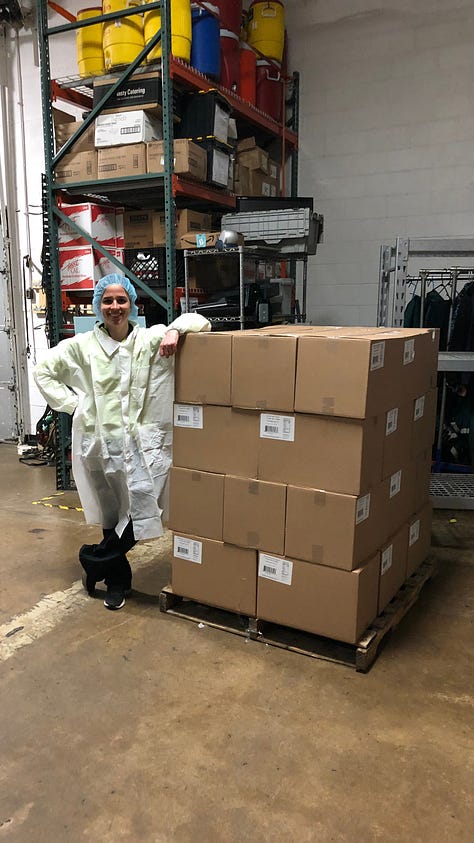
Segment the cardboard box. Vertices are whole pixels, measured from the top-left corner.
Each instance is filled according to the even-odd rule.
[[[212,232],[208,231],[202,232],[188,232],[180,238],[179,244],[179,248],[183,249],[210,248],[215,247],[220,236],[220,231]]]
[[[259,170],[261,173],[269,175],[269,156],[267,152],[256,145],[254,139],[245,139],[239,142],[237,148],[237,163],[242,165],[251,171]],[[248,141],[253,141],[253,146],[244,146]]]
[[[253,478],[257,477],[257,459],[259,422],[258,414],[247,411],[233,409],[229,407],[191,404],[174,404],[173,454],[174,465],[187,468]]]
[[[59,252],[60,282],[62,291],[77,290],[92,290],[100,278],[108,274],[120,272],[113,263],[89,246],[80,246],[76,247],[60,247]],[[123,263],[123,251],[119,249],[109,249],[110,254]]]
[[[55,169],[55,183],[69,183],[79,181],[92,181],[97,180],[98,174],[98,156],[97,151],[93,150],[65,154]]]
[[[253,170],[251,169],[249,173],[249,195],[254,196],[276,197],[280,195],[279,186],[276,182],[267,175],[257,170]]]
[[[410,403],[412,426],[411,449],[411,455],[415,457],[426,450],[427,448],[431,448],[434,442],[436,420],[437,398],[437,389],[431,389],[426,393],[414,399]]]
[[[92,203],[82,203],[73,205],[62,205],[60,209],[69,219],[102,245],[115,248],[117,244],[116,213],[114,207],[97,205]],[[89,246],[88,242],[74,231],[72,227],[61,221],[58,227],[59,246]]]
[[[336,331],[333,335],[315,336],[302,336],[298,342],[298,350],[295,401],[295,409],[300,412],[340,416],[352,418],[366,418],[391,409],[398,398],[394,384],[399,382],[401,375],[401,365],[388,365],[385,358],[386,341],[367,335],[346,337]]]
[[[169,526],[174,531],[194,534],[221,541],[223,535],[224,475],[172,467],[170,477],[170,503]]]
[[[185,208],[176,211],[176,243],[179,244],[182,237],[190,232],[199,233],[204,232],[211,227],[211,215]],[[165,245],[166,239],[165,224],[166,218],[164,213],[155,212],[153,219],[153,239],[155,245]]]
[[[55,123],[54,133],[55,132],[56,151],[59,151],[62,147],[79,129],[83,125],[83,121],[77,121],[73,120],[67,122]],[[94,123],[93,121],[78,139],[77,139],[71,147],[71,152],[76,154],[81,152],[94,150],[94,134],[95,132]]]
[[[386,411],[424,393],[436,385],[437,332],[424,329],[398,329],[384,330],[373,328],[339,328],[329,334],[317,333],[302,337],[298,345],[298,352],[295,409],[300,412],[324,413],[359,418]]]
[[[359,498],[353,496],[303,487],[289,485],[287,489],[287,501],[285,543],[285,556],[349,571],[355,569],[377,551],[387,534],[383,520],[382,503],[382,484]]]
[[[395,533],[417,508],[415,504],[415,494],[416,466],[411,462],[406,463],[391,475],[382,481],[382,501],[381,512],[386,536]]]
[[[151,210],[142,210],[138,209],[124,212],[124,232],[125,244],[127,248],[152,248],[154,244],[153,241],[153,216],[155,212]]]
[[[226,476],[224,488],[224,513],[223,536],[224,541],[235,545],[260,549],[266,548],[269,553],[284,554],[285,531],[286,486],[279,483],[272,483],[239,477]]]
[[[231,386],[232,332],[204,333],[190,333],[180,339],[180,349],[175,361],[175,401],[179,403],[220,405],[229,406],[231,402]]]
[[[364,632],[377,615],[377,608],[379,573],[379,554],[374,556],[358,569],[350,572],[297,560],[279,557],[259,552],[259,559],[257,593],[257,616],[261,619],[353,644],[358,642]]]
[[[117,146],[98,150],[98,179],[112,180],[118,177],[134,176],[146,173],[146,146],[143,142],[124,146]]]
[[[380,482],[384,429],[384,420],[382,416],[365,420],[336,418],[300,414],[288,415],[261,413],[258,464],[258,479],[323,489],[358,496],[365,494]]]
[[[145,73],[136,73],[129,77],[127,81],[122,84],[109,99],[101,113],[127,111],[140,109],[156,111],[158,116],[162,111],[162,89],[161,74],[155,70]],[[111,88],[118,80],[120,76],[108,74],[104,77],[95,79],[93,85],[93,103],[94,107],[101,101]],[[175,91],[174,100],[174,110],[179,109]]]
[[[393,407],[384,414],[385,420],[385,430],[383,454],[382,478],[385,478],[393,474],[400,466],[401,462],[408,462],[410,458],[412,433],[412,425],[413,407],[412,402]]]
[[[297,338],[291,335],[278,337],[263,335],[258,331],[246,331],[234,334],[232,357],[232,405],[237,407],[287,412],[293,412],[296,364]]]
[[[249,195],[250,189],[250,169],[237,161],[234,165],[234,193],[241,195]]]
[[[173,536],[172,589],[178,595],[234,612],[254,617],[256,613],[256,593],[257,551],[239,547],[197,536],[176,534]]]
[[[188,139],[175,139],[173,147],[173,167],[174,173],[203,182],[206,182],[207,172],[207,151]],[[164,145],[163,141],[157,141],[147,144],[147,172],[152,173],[163,173],[165,168],[164,153]]]
[[[401,587],[406,577],[407,555],[408,548],[407,539],[407,529],[405,524],[381,547],[380,558],[380,569],[378,613],[382,612]]]
[[[95,121],[95,148],[104,148],[131,144],[146,143],[156,140],[161,140],[163,136],[162,121],[144,110],[132,110],[122,112],[102,113],[98,115]]]
[[[432,506],[430,502],[427,502],[424,507],[411,517],[408,523],[408,548],[407,559],[406,578],[410,577],[418,568],[429,555],[431,547],[432,521]]]

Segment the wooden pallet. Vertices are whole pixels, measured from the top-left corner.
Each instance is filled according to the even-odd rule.
[[[165,587],[159,595],[159,606],[161,611],[253,640],[259,642],[308,656],[349,666],[363,673],[368,671],[390,635],[417,600],[424,585],[437,573],[438,565],[436,558],[428,558],[404,584],[382,613],[376,618],[356,644],[352,645],[308,633],[302,631],[202,604],[175,594],[170,587]]]

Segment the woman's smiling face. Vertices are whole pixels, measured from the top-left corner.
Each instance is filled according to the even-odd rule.
[[[110,335],[116,339],[122,339],[127,335],[128,329],[128,323],[131,307],[130,299],[122,285],[109,285],[105,290],[101,300],[101,313],[105,327]]]

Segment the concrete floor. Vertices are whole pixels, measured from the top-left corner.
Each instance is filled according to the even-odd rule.
[[[20,465],[14,445],[0,445],[1,507],[0,654],[1,688],[0,841],[11,843],[120,843],[238,843],[351,841],[355,843],[474,840],[473,784],[474,726],[473,657],[474,513],[436,513],[434,551],[441,561],[441,573],[427,587],[366,676],[348,668],[287,652],[159,613],[156,596],[169,579],[170,537],[140,545],[133,552],[135,594],[121,611],[113,614],[81,592],[76,549],[100,531],[83,525],[81,513],[32,503],[55,492],[55,469]]]

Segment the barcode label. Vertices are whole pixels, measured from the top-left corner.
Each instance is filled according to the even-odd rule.
[[[260,416],[260,437],[280,440],[285,441],[294,441],[295,437],[295,420],[293,416],[286,416],[262,413]]]
[[[369,517],[370,509],[370,492],[364,496],[360,497],[357,501],[356,508],[356,516],[355,521],[356,525],[360,524]]]
[[[199,429],[203,429],[203,405],[189,405],[175,404],[174,409],[174,426],[177,427]]]
[[[371,356],[370,371],[374,370],[384,367],[385,342],[383,341],[373,343],[371,351]]]
[[[405,341],[404,347],[403,365],[408,365],[406,364],[412,363],[415,358],[415,342],[414,338]]]
[[[141,126],[137,125],[138,126],[129,126],[121,127],[120,130],[120,134],[123,135],[137,134],[141,132]]]
[[[386,426],[386,437],[393,433],[397,430],[398,422],[398,408],[394,408],[387,413]]]
[[[420,534],[420,520],[418,519],[410,525],[409,538],[409,545],[410,547],[418,541]]]
[[[402,471],[400,470],[391,476],[390,483],[390,493],[389,497],[392,498],[399,493],[401,487],[401,483]]]
[[[393,549],[393,545],[391,545],[382,553],[381,562],[381,574],[382,576],[389,570],[392,565]]]
[[[269,555],[264,553],[259,553],[259,576],[265,578],[291,586],[293,563],[292,561]]]
[[[198,541],[181,536],[174,535],[174,556],[183,559],[190,561],[197,564],[202,564],[202,543]]]
[[[416,399],[414,406],[414,413],[413,420],[416,421],[423,417],[424,413],[425,401],[425,397],[424,395]]]

